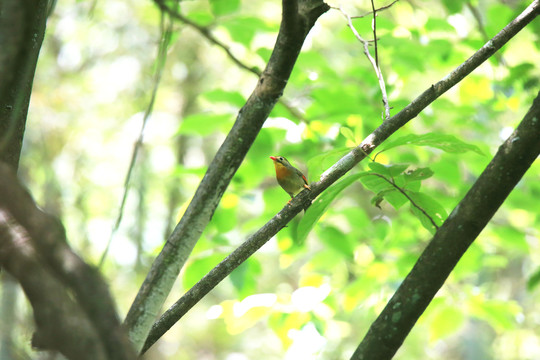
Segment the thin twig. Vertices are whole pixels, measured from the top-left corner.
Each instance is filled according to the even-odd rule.
[[[372,9],[373,13],[373,21],[372,26],[374,38],[375,60],[377,68],[380,69],[379,65],[378,56],[377,36],[376,31],[376,22],[377,10],[375,9],[374,0],[371,0]],[[389,113],[386,117],[387,118],[389,117]]]
[[[400,0],[396,0],[394,1],[388,5],[382,7],[375,10],[374,11],[378,12],[383,11],[388,9],[392,6],[397,2]],[[356,16],[351,16],[352,19],[356,19],[365,17],[370,15],[374,12],[372,11],[370,12],[368,12],[362,15]]]
[[[159,8],[173,18],[178,20],[198,31],[199,33],[211,43],[222,49],[231,60],[239,67],[259,77],[262,75],[261,71],[256,67],[251,67],[243,62],[233,54],[228,46],[215,37],[207,27],[202,26],[191,20],[187,17],[165,5],[162,0],[153,0]],[[284,106],[291,115],[300,120],[305,122],[309,122],[300,111],[286,100],[280,97],[279,103]]]
[[[150,101],[145,111],[140,131],[137,140],[134,145],[130,162],[124,183],[124,189],[116,220],[110,235],[105,249],[103,252],[97,268],[101,268],[109,251],[113,238],[118,230],[122,220],[130,183],[133,171],[138,154],[143,144],[144,134],[145,128],[152,112],[167,56],[167,52],[172,36],[172,20],[165,26],[165,13],[162,12],[160,21],[161,37],[156,64],[156,72]]]
[[[480,32],[484,41],[488,41],[489,37],[485,29],[481,14],[477,7],[474,6],[471,2],[467,2],[466,4],[468,8],[471,12],[477,23]],[[496,53],[495,56],[501,65],[506,66],[507,64],[504,58],[501,53]]]
[[[381,178],[387,182],[407,198],[411,204],[412,205],[425,215],[430,221],[437,231],[439,229],[438,225],[435,222],[432,217],[428,215],[426,211],[421,207],[400,187],[396,185],[394,181],[385,177],[384,175],[376,173],[370,173],[369,175],[377,176]]]
[[[383,103],[385,111],[384,120],[388,120],[390,117],[390,107],[388,101],[384,79],[381,71],[375,59],[371,55],[368,48],[369,42],[362,38],[352,23],[352,18],[341,8],[332,8],[341,12],[346,19],[349,27],[359,42],[360,41],[363,45],[364,53],[370,62],[377,76],[379,82],[379,86],[381,90],[382,98]]]

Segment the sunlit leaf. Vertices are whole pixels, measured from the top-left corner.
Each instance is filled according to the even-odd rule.
[[[430,341],[436,341],[446,337],[455,333],[462,327],[465,321],[465,316],[462,310],[454,307],[444,306],[446,307],[439,308],[432,320],[429,327],[430,335]]]
[[[220,16],[218,15],[223,15],[232,13],[238,10],[238,9],[240,5],[240,0],[209,0],[211,9],[214,14]]]
[[[297,233],[298,243],[303,244],[307,236],[320,218],[327,210],[332,202],[339,194],[342,191],[360,178],[366,175],[368,173],[358,173],[344,178],[340,181],[330,187],[314,200],[312,205],[306,211],[298,226]]]
[[[234,119],[233,114],[223,114],[201,113],[190,115],[184,118],[180,126],[179,133],[183,134],[202,135],[208,135],[217,131],[226,129],[231,127]]]
[[[443,206],[427,194],[418,192],[408,191],[407,194],[415,204],[411,203],[411,210],[420,221],[424,227],[431,232],[434,233],[436,229],[433,224],[433,221],[438,226],[442,225],[443,221],[447,218],[447,213]]]
[[[538,268],[529,278],[527,282],[527,289],[530,291],[534,290],[538,285],[540,282],[540,268]]]
[[[452,135],[439,133],[429,133],[421,135],[410,134],[386,141],[380,148],[380,152],[385,151],[398,146],[409,145],[434,147],[450,153],[461,153],[471,151],[481,155],[486,155],[477,146],[463,142]]]

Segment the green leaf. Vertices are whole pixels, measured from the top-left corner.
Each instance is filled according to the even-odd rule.
[[[352,244],[349,238],[345,234],[335,227],[331,226],[323,226],[318,233],[319,237],[324,244],[350,259],[354,258],[354,244]]]
[[[383,198],[397,210],[404,204],[407,202],[407,198],[393,186],[393,185],[383,178],[373,173],[369,172],[367,176],[361,179],[362,184],[369,190],[375,193],[375,197],[372,199],[372,203],[376,206],[380,203],[381,198]],[[374,162],[369,164],[375,164]],[[375,168],[379,168],[377,165]]]
[[[196,259],[192,262],[188,264],[185,270],[184,274],[182,278],[182,282],[184,289],[189,289],[194,285],[205,275],[222,260],[224,256],[220,254],[213,254],[211,255]]]
[[[465,0],[443,0],[442,2],[449,12],[451,14],[457,13],[461,11],[464,1]]]
[[[201,113],[186,116],[182,122],[179,129],[179,133],[183,134],[200,135],[208,135],[217,131],[230,129],[233,122],[233,114],[221,114]]]
[[[371,162],[367,164],[373,171],[382,175],[385,175],[393,178],[394,177],[400,174],[405,170],[407,169],[409,165],[407,164],[398,164],[386,165],[375,162]]]
[[[427,133],[422,135],[410,134],[387,141],[382,145],[379,153],[390,149],[399,146],[407,145],[426,146],[434,147],[449,153],[463,153],[469,151],[473,151],[480,155],[485,155],[480,148],[474,145],[463,142],[452,135],[436,133]]]
[[[429,328],[430,334],[430,341],[436,341],[446,337],[455,333],[463,326],[465,319],[463,311],[454,307],[446,306],[439,310],[434,316]]]
[[[309,233],[323,214],[324,214],[332,202],[339,194],[342,191],[356,181],[368,173],[359,173],[347,177],[330,187],[318,197],[306,211],[298,226],[297,233],[297,240],[298,244],[303,244]]]
[[[221,89],[215,89],[217,90],[208,91],[201,95],[210,102],[214,103],[221,102],[229,104],[239,108],[243,106],[246,101],[244,97],[237,91],[228,91]]]
[[[351,142],[356,143],[355,135],[351,129],[347,127],[341,127],[340,130],[341,134],[348,140],[353,141]]]
[[[540,268],[538,268],[529,278],[527,282],[527,289],[530,291],[534,290],[538,285],[540,282]]]
[[[478,299],[474,299],[471,304],[471,313],[477,317],[487,321],[495,330],[501,332],[513,329],[516,324],[515,316],[522,311],[521,307],[517,302],[509,300],[487,300],[480,298]]]
[[[256,292],[257,284],[257,277],[262,273],[262,268],[260,262],[256,259],[252,257],[248,259],[235,269],[231,273],[229,277],[233,285],[241,297],[245,297],[252,294]]]
[[[221,15],[229,14],[234,12],[237,11],[240,5],[240,0],[210,0],[210,4],[211,10],[214,14],[218,16]]]
[[[416,181],[424,180],[431,177],[435,173],[428,167],[424,167],[426,168],[419,168],[408,172],[404,174],[404,178],[406,182],[406,183]]]
[[[309,178],[313,180],[315,179],[319,179],[321,174],[330,166],[333,164],[346,153],[351,150],[347,147],[342,147],[327,151],[322,153],[309,159],[307,163]]]
[[[263,21],[259,18],[255,17],[249,17],[245,16],[243,17],[237,17],[231,18],[221,22],[220,25],[224,26],[227,30],[233,40],[244,45],[244,46],[249,47],[251,43],[257,32],[270,31],[274,29],[269,26]]]
[[[414,202],[420,208],[424,211],[422,211],[411,203],[411,209],[413,213],[421,222],[424,228],[434,234],[436,230],[432,224],[431,220],[438,226],[442,225],[442,224],[447,217],[447,213],[443,206],[431,197],[423,193],[418,192],[408,191],[407,194]]]

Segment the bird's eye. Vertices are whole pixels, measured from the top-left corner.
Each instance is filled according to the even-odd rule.
[[[279,157],[279,160],[282,161],[285,159],[283,157]]]

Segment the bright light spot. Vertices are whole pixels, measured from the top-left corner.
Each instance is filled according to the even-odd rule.
[[[225,360],[249,360],[249,358],[245,355],[241,353],[231,353],[226,356]]]
[[[276,118],[268,118],[263,127],[266,128],[278,128],[287,130],[286,137],[286,141],[293,143],[298,143],[302,140],[302,136],[301,136],[305,129],[306,125],[303,123],[297,125],[290,120],[282,117],[278,117]]]
[[[398,26],[393,30],[392,35],[397,38],[407,38],[411,37],[411,34],[409,30],[403,27]]]
[[[312,71],[310,72],[309,72],[308,76],[309,80],[314,81],[315,81],[319,78],[319,74],[313,71]]]
[[[325,135],[327,137],[330,139],[336,139],[340,132],[340,126],[338,125],[334,125],[330,127]]]
[[[330,294],[331,288],[329,284],[324,284],[319,287],[314,287],[310,286],[302,287],[294,291],[291,297],[291,302],[301,311],[307,312],[312,310]]]
[[[69,42],[62,46],[58,55],[57,60],[58,65],[62,68],[66,70],[73,70],[80,66],[82,58],[80,47],[78,43],[73,42]]]
[[[139,79],[141,67],[139,60],[137,58],[130,56],[124,56],[119,58],[107,67],[103,66],[95,68],[91,76],[93,80],[96,93],[99,97],[99,102],[109,102],[114,101],[119,92],[131,88]]]
[[[461,14],[453,14],[448,17],[448,23],[454,27],[459,36],[463,38],[467,37],[468,33],[469,33],[468,22],[466,18]]]
[[[365,266],[371,263],[375,258],[375,257],[371,249],[367,245],[363,244],[361,244],[361,245],[357,247],[354,253],[354,258],[356,263],[360,265]]]
[[[505,140],[513,133],[514,129],[511,127],[505,127],[501,129],[499,133],[499,136],[501,140]]]
[[[121,235],[120,233],[116,233],[112,241],[110,249],[109,256],[113,257],[115,261],[122,266],[129,266],[135,263],[137,256],[137,248],[129,238]]]
[[[235,194],[225,194],[222,199],[221,202],[221,206],[226,209],[228,209],[233,208],[237,206],[239,201],[239,197]]]
[[[534,216],[529,212],[522,209],[514,209],[509,212],[508,219],[510,223],[510,224],[519,229],[520,228],[525,228],[529,226],[533,221]]]
[[[172,76],[175,80],[182,81],[186,79],[188,74],[188,70],[185,64],[180,62],[176,62],[172,67],[171,72]]]
[[[310,322],[304,326],[301,330],[291,329],[288,333],[289,338],[292,338],[293,342],[285,354],[285,360],[295,360],[300,359],[305,360],[318,358],[318,354],[324,347],[326,343],[326,339],[320,335],[314,325]]]
[[[206,318],[209,319],[215,319],[219,318],[222,315],[223,311],[223,307],[220,305],[214,305],[210,307],[206,313]]]
[[[169,171],[173,168],[176,163],[176,158],[170,147],[165,145],[159,145],[153,147],[151,153],[151,159],[152,167],[158,172],[165,172]]]
[[[240,317],[247,313],[251,309],[255,307],[270,307],[274,305],[277,300],[277,296],[274,294],[258,294],[252,295],[247,297],[240,302],[233,305],[233,312],[236,317]]]

